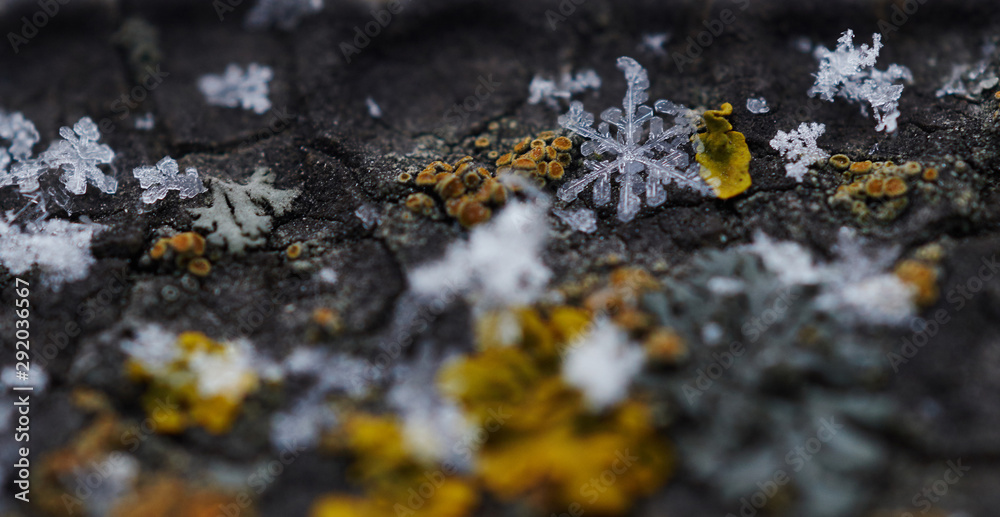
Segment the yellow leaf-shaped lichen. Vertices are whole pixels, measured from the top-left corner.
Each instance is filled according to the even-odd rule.
[[[698,134],[698,152],[695,159],[702,165],[700,175],[713,189],[717,196],[722,199],[728,199],[745,191],[751,184],[749,169],[751,155],[743,134],[732,130],[732,125],[724,118],[732,114],[732,104],[724,103],[719,110],[708,110],[703,115],[706,131]]]

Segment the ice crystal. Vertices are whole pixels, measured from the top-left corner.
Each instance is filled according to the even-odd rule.
[[[18,112],[10,114],[0,111],[0,137],[11,142],[9,149],[9,156],[16,160],[21,161],[28,159],[32,153],[32,147],[40,140],[40,136],[33,122],[25,118],[22,113]]]
[[[182,199],[190,198],[207,190],[202,183],[195,168],[191,167],[187,168],[184,175],[179,174],[178,163],[172,158],[168,156],[162,159],[154,166],[144,166],[133,169],[133,175],[140,181],[140,185],[144,190],[141,196],[144,203],[151,204],[167,196],[169,190],[178,190]]]
[[[658,56],[666,56],[667,54],[664,45],[671,39],[672,35],[670,32],[662,32],[658,33],[647,33],[642,35],[642,40],[639,46],[639,50],[644,50]]]
[[[454,292],[478,295],[478,301],[486,305],[527,305],[540,298],[552,274],[540,256],[546,242],[548,231],[545,214],[548,207],[541,203],[510,203],[490,221],[473,229],[467,242],[460,240],[450,246],[443,258],[436,262],[420,266],[408,276],[415,295],[426,297],[448,295]]]
[[[371,96],[367,96],[365,100],[366,105],[369,115],[373,118],[382,118],[383,112],[381,108]]]
[[[303,17],[322,11],[324,4],[323,0],[258,0],[257,4],[249,11],[244,21],[246,27],[252,29],[261,29],[275,26],[283,30],[292,31]]]
[[[767,114],[770,110],[766,100],[762,97],[759,98],[748,98],[746,104],[747,109],[752,113],[757,114]]]
[[[776,274],[781,282],[787,286],[802,285],[818,286],[820,294],[816,300],[817,307],[846,320],[878,325],[896,325],[904,323],[914,314],[913,289],[888,270],[899,255],[899,247],[875,248],[859,237],[854,230],[844,227],[839,231],[837,242],[833,249],[836,259],[831,262],[816,261],[810,251],[797,243],[774,241],[762,232],[758,232],[752,245],[745,248],[760,257],[766,269]]]
[[[539,75],[535,76],[529,86],[529,104],[537,104],[544,101],[553,110],[561,110],[560,101],[569,101],[574,94],[581,93],[588,89],[599,89],[601,85],[601,80],[594,70],[588,69],[579,72],[574,76],[568,71],[564,72],[558,81],[547,79]]]
[[[995,70],[990,69],[992,57],[997,48],[996,43],[988,42],[982,46],[983,59],[974,64],[953,64],[951,75],[943,86],[934,93],[940,98],[950,94],[971,100],[975,100],[983,91],[995,87],[1000,81]]]
[[[624,399],[631,381],[641,369],[645,361],[645,355],[642,348],[630,342],[626,332],[607,320],[601,320],[585,335],[575,342],[570,344],[563,367],[563,375],[568,383],[580,389],[593,410],[599,411]]]
[[[371,204],[362,204],[355,210],[354,214],[361,222],[363,227],[367,230],[377,227],[381,220],[381,214],[378,208]]]
[[[61,180],[69,192],[79,195],[85,194],[88,181],[106,194],[114,194],[117,189],[117,181],[114,177],[106,175],[97,165],[102,164],[110,164],[116,155],[108,145],[97,143],[101,136],[97,126],[90,117],[82,117],[72,128],[65,126],[59,129],[59,133],[63,139],[52,144],[41,156],[41,160],[47,168],[62,169],[63,173]],[[24,171],[39,171],[43,164],[25,164]]]
[[[600,114],[602,121],[596,129],[592,128],[594,117],[577,101],[571,103],[569,111],[559,118],[559,125],[589,140],[580,147],[584,157],[594,154],[613,155],[613,159],[584,161],[588,171],[583,177],[568,181],[558,191],[559,198],[566,202],[573,201],[589,184],[594,183],[592,191],[595,204],[604,205],[611,200],[611,177],[616,174],[620,190],[617,217],[624,222],[632,220],[640,209],[641,201],[635,190],[641,185],[640,172],[646,170],[646,203],[650,206],[658,206],[666,200],[664,186],[674,182],[710,195],[710,191],[699,176],[700,164],[691,162],[689,153],[686,149],[696,129],[696,118],[690,110],[666,100],[657,100],[654,106],[656,112],[674,116],[673,125],[665,130],[663,120],[654,114],[654,109],[642,104],[648,100],[647,90],[650,86],[646,70],[632,58],[620,57],[617,65],[625,74],[628,90],[623,102],[624,110],[611,107]],[[645,133],[644,126],[648,120],[649,130],[645,143],[639,143]],[[610,124],[616,127],[615,135],[610,134]]]
[[[273,77],[272,68],[255,63],[251,63],[244,72],[242,68],[235,64],[230,64],[223,75],[206,75],[201,77],[198,82],[199,88],[209,104],[227,107],[241,107],[259,114],[267,112],[271,107],[271,103],[268,97],[269,90],[268,83]]]
[[[553,214],[557,216],[561,221],[574,230],[583,233],[592,233],[597,230],[596,217],[594,211],[588,209],[570,210],[553,209]]]
[[[90,267],[95,261],[90,252],[91,239],[103,228],[96,224],[74,223],[59,219],[47,220],[24,229],[14,222],[8,217],[0,217],[0,262],[14,275],[20,275],[29,271],[33,266],[37,266],[56,287],[63,282],[80,280],[85,277]]]
[[[134,122],[134,127],[138,130],[148,131],[153,129],[155,125],[155,120],[154,115],[150,112],[148,112],[144,115],[136,118]]]
[[[247,247],[257,247],[263,245],[266,239],[265,234],[270,231],[272,218],[263,207],[269,205],[277,216],[290,209],[292,201],[298,196],[299,190],[281,190],[273,188],[273,177],[265,167],[257,169],[245,185],[214,179],[212,186],[213,199],[210,207],[190,209],[189,211],[195,219],[194,228],[210,232],[207,241],[217,246],[225,246],[230,253],[242,254]]]
[[[825,125],[817,123],[801,123],[798,129],[786,132],[779,130],[776,135],[770,142],[771,147],[781,153],[782,157],[788,161],[785,166],[787,176],[795,178],[798,183],[802,181],[810,166],[820,160],[827,159],[830,155],[818,147],[816,141],[825,131]]]
[[[815,84],[809,91],[810,96],[818,95],[824,100],[831,102],[838,96],[853,102],[866,102],[871,105],[877,122],[876,131],[894,132],[897,127],[897,120],[900,114],[898,110],[898,101],[904,89],[903,85],[893,84],[899,80],[912,81],[912,75],[909,68],[892,63],[886,71],[876,70],[874,66],[882,46],[880,33],[873,34],[873,47],[864,44],[856,50],[853,43],[854,32],[848,29],[838,40],[838,47],[833,51],[818,45],[813,54],[821,62]],[[867,116],[867,108],[861,103],[861,112]]]

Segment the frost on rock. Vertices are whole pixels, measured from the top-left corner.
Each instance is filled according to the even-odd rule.
[[[628,90],[623,102],[624,111],[618,108],[609,108],[600,114],[602,121],[596,129],[592,128],[595,119],[591,113],[585,111],[581,102],[572,102],[569,111],[559,118],[560,125],[587,139],[580,149],[584,157],[594,154],[612,155],[612,159],[584,161],[588,171],[583,177],[568,181],[558,191],[559,198],[566,202],[572,201],[592,182],[593,201],[598,205],[607,204],[611,198],[611,176],[616,175],[620,190],[617,214],[620,221],[629,222],[638,212],[642,204],[636,190],[643,188],[639,172],[646,171],[645,189],[646,203],[652,207],[658,206],[666,200],[665,186],[675,181],[680,186],[694,189],[707,195],[713,195],[700,176],[700,164],[691,161],[688,149],[690,138],[696,131],[696,118],[690,110],[666,100],[655,101],[655,111],[675,117],[672,126],[665,130],[663,120],[654,114],[654,109],[644,105],[648,98],[649,81],[646,70],[632,58],[620,57],[617,65],[625,74]],[[649,128],[645,143],[639,144],[646,132],[644,126],[648,120]],[[616,128],[614,136],[610,132],[611,124]]]
[[[91,118],[83,116],[72,128],[65,126],[58,130],[63,139],[52,144],[41,156],[41,160],[47,168],[62,169],[63,173],[61,180],[69,192],[79,195],[85,194],[88,181],[106,194],[114,194],[117,190],[117,181],[114,177],[105,175],[98,165],[111,163],[115,156],[114,151],[107,145],[97,143],[101,136],[98,128]],[[26,168],[25,170],[35,170],[43,164],[37,164]]]
[[[995,70],[990,68],[992,57],[998,47],[992,42],[988,42],[982,46],[982,60],[974,64],[953,64],[951,74],[942,87],[936,91],[936,96],[940,98],[949,95],[953,95],[971,100],[975,100],[983,91],[994,88],[1000,81]]]
[[[913,288],[906,284],[889,270],[900,253],[898,248],[879,249],[872,251],[853,229],[841,228],[835,248],[836,261],[826,263],[815,260],[809,250],[794,242],[782,242],[773,240],[763,233],[758,232],[753,243],[745,248],[760,257],[766,269],[777,275],[784,285],[813,285],[821,287],[816,304],[821,309],[849,320],[878,325],[898,325],[906,322],[916,311],[913,299]]]
[[[770,142],[771,147],[779,152],[787,162],[785,166],[787,176],[795,178],[798,183],[802,181],[810,166],[821,160],[829,158],[829,154],[818,147],[816,141],[825,131],[825,125],[817,123],[801,123],[798,129],[786,132],[779,130],[776,135]]]
[[[625,331],[607,320],[599,320],[588,333],[569,346],[563,365],[563,376],[567,382],[581,390],[593,410],[600,411],[622,400],[626,397],[631,381],[641,369],[645,361],[645,355],[642,348],[630,342]]]
[[[543,203],[511,203],[490,221],[473,229],[467,242],[460,240],[450,246],[443,258],[436,262],[418,267],[408,275],[411,287],[418,296],[433,297],[455,293],[471,293],[483,303],[504,306],[527,305],[540,298],[552,273],[540,258],[549,230],[546,220],[547,207]]]
[[[593,210],[588,209],[568,210],[553,209],[553,214],[557,216],[562,222],[574,230],[583,233],[592,233],[597,230],[596,216]]]
[[[901,65],[891,64],[885,72],[873,68],[882,46],[880,33],[873,34],[873,47],[864,44],[856,50],[853,43],[854,32],[848,29],[838,40],[838,47],[832,51],[822,46],[817,46],[813,54],[820,62],[815,84],[809,91],[810,96],[818,95],[824,100],[831,102],[838,96],[853,102],[866,102],[871,105],[877,122],[876,131],[894,132],[897,128],[897,120],[900,114],[898,110],[898,101],[905,87],[893,83],[900,80],[912,81],[912,75],[909,69]],[[867,109],[863,103],[861,107],[862,114],[867,115]]]
[[[141,197],[144,203],[151,204],[167,196],[169,190],[178,190],[182,199],[190,198],[202,193],[207,190],[202,183],[195,168],[191,167],[187,168],[184,175],[179,174],[178,164],[175,160],[168,156],[161,159],[155,166],[142,166],[133,170],[133,175],[140,181],[140,185],[144,190]]]
[[[598,90],[601,86],[601,79],[594,70],[588,69],[579,72],[574,76],[568,71],[564,72],[558,81],[547,79],[539,75],[535,76],[529,85],[529,104],[537,104],[544,101],[553,110],[561,110],[560,101],[569,101],[574,94],[581,93],[588,89]]]
[[[295,29],[302,18],[320,12],[323,8],[324,4],[323,0],[259,0],[247,14],[243,24],[249,29],[262,29],[274,27],[287,31]]]
[[[104,228],[97,224],[73,223],[65,220],[53,219],[32,225],[28,230],[23,230],[8,217],[0,218],[0,261],[12,275],[20,275],[29,271],[36,264],[50,282],[57,286],[63,283],[83,279],[95,260],[90,252],[91,239]]]
[[[269,205],[275,215],[281,215],[290,209],[292,202],[299,194],[298,189],[280,190],[273,187],[274,179],[267,168],[260,167],[256,170],[246,185],[220,180],[212,180],[212,203],[209,207],[189,209],[190,214],[197,219],[194,224],[194,228],[209,232],[207,240],[214,245],[226,247],[230,253],[241,254],[249,247],[260,247],[266,242],[266,235],[271,229],[272,217],[264,207]]]
[[[748,98],[746,104],[747,109],[752,113],[757,114],[767,114],[770,110],[766,100],[762,97],[759,98]]]
[[[201,77],[198,82],[199,88],[209,104],[227,107],[241,107],[247,110],[252,110],[258,114],[263,114],[271,108],[271,103],[268,98],[269,90],[268,82],[273,78],[272,68],[255,63],[251,63],[244,72],[242,68],[235,64],[230,64],[223,75],[206,75]]]

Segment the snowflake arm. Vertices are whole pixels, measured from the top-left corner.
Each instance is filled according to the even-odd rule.
[[[159,161],[155,166],[142,166],[133,170],[133,175],[140,181],[140,185],[144,190],[141,197],[144,203],[151,204],[167,196],[169,190],[178,190],[182,199],[190,198],[207,190],[202,183],[195,168],[191,167],[185,170],[185,174],[179,174],[179,167],[175,160],[168,156]]]
[[[80,195],[85,193],[88,181],[105,193],[112,194],[117,191],[117,179],[104,174],[96,165],[111,163],[115,155],[114,151],[105,144],[98,144],[100,133],[95,123],[88,117],[83,117],[72,127],[62,127],[59,132],[63,139],[54,143],[41,156],[41,161],[51,168],[63,170],[61,180],[71,193]],[[24,169],[26,174],[30,171],[37,171],[40,164],[36,164]]]

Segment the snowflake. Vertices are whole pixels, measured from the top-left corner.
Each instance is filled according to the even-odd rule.
[[[33,122],[25,118],[22,113],[18,112],[8,115],[0,110],[0,137],[12,142],[9,151],[10,156],[19,161],[28,159],[32,153],[32,147],[40,140],[40,136]]]
[[[529,86],[529,96],[528,103],[537,104],[544,101],[551,109],[561,110],[560,100],[569,101],[574,94],[581,93],[587,89],[599,89],[601,85],[601,80],[594,70],[590,69],[578,72],[574,77],[569,71],[564,72],[559,81],[546,79],[539,75],[535,76]]]
[[[275,26],[286,31],[291,31],[297,26],[301,18],[321,11],[324,4],[323,0],[258,0],[257,4],[248,12],[244,22],[246,27],[252,29],[261,29]]]
[[[821,160],[828,158],[829,154],[818,147],[816,141],[825,131],[825,125],[817,123],[802,123],[798,128],[787,133],[779,130],[775,137],[770,142],[771,147],[779,152],[788,162],[785,166],[787,176],[795,178],[797,182],[801,182],[808,170],[809,166]]]
[[[848,29],[839,39],[837,49],[833,51],[818,45],[813,54],[820,61],[820,68],[816,76],[816,83],[809,91],[810,96],[818,95],[824,100],[831,102],[838,96],[853,102],[867,101],[871,106],[878,123],[876,127],[877,131],[895,132],[897,126],[897,120],[900,114],[898,110],[898,101],[905,87],[893,83],[898,80],[912,81],[912,74],[908,68],[892,63],[885,72],[873,68],[882,46],[880,34],[873,34],[873,47],[864,44],[856,50],[853,43],[854,32]],[[868,115],[866,107],[862,103],[861,108],[862,114]]]
[[[99,224],[74,223],[59,219],[52,219],[31,226],[23,231],[13,220],[12,214],[8,214],[4,217],[0,217],[0,261],[12,275],[20,275],[26,273],[36,265],[55,289],[64,282],[76,281],[85,277],[90,267],[95,261],[90,252],[91,239],[104,228]]]
[[[748,98],[746,102],[746,106],[748,111],[755,114],[764,114],[769,113],[770,109],[765,98],[763,96],[758,98]]]
[[[656,112],[674,116],[674,125],[665,130],[663,120],[653,114],[654,110],[643,104],[648,98],[649,81],[646,70],[632,58],[620,57],[617,64],[626,76],[628,90],[623,102],[624,109],[610,108],[601,113],[602,121],[595,131],[592,127],[595,118],[577,101],[571,103],[569,111],[559,118],[560,125],[587,139],[580,149],[584,157],[595,153],[615,155],[614,159],[600,161],[588,160],[584,163],[590,171],[580,178],[567,182],[558,191],[559,198],[566,202],[572,201],[589,185],[594,182],[593,199],[598,206],[609,202],[611,197],[611,176],[617,173],[620,190],[617,218],[628,223],[638,212],[642,202],[635,190],[641,187],[640,171],[646,170],[646,204],[657,207],[667,199],[663,186],[675,181],[680,185],[711,195],[710,191],[699,177],[700,164],[691,162],[689,153],[681,148],[690,144],[690,138],[696,131],[695,120],[692,111],[666,100],[655,101]],[[644,144],[639,145],[646,121],[650,121],[648,135]],[[610,135],[610,123],[617,127],[615,136]]]
[[[96,165],[101,164],[110,164],[116,155],[108,145],[96,143],[100,138],[100,133],[96,124],[88,117],[83,117],[72,128],[64,126],[58,131],[64,140],[56,141],[41,156],[41,163],[26,163],[22,172],[25,176],[29,176],[43,167],[57,169],[62,168],[63,172],[61,179],[69,192],[80,195],[85,193],[88,181],[106,194],[114,194],[117,189],[117,180],[111,176],[106,175]],[[37,176],[35,176],[35,184],[37,187]]]
[[[187,168],[184,175],[180,175],[177,162],[168,156],[159,161],[155,166],[142,166],[133,170],[133,175],[140,181],[140,185],[144,190],[141,197],[144,203],[151,204],[167,196],[169,190],[178,190],[182,199],[190,198],[207,190],[202,183],[195,168]]]
[[[268,96],[269,91],[268,84],[273,77],[273,70],[269,67],[260,65],[252,62],[244,73],[241,67],[235,64],[230,64],[223,75],[205,75],[199,79],[198,86],[209,104],[227,107],[241,107],[259,114],[267,112],[272,106]]]

